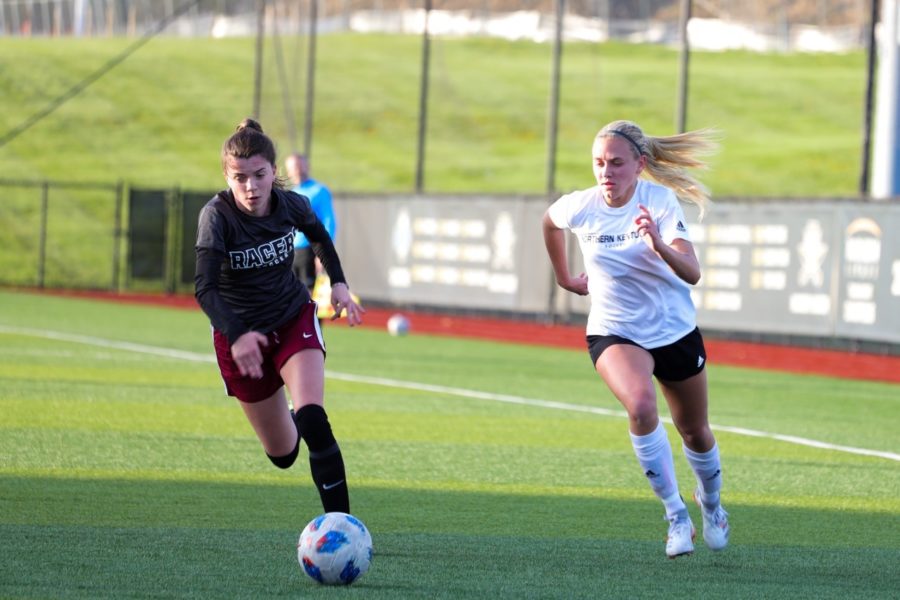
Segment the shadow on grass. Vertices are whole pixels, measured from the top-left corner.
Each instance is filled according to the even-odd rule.
[[[375,555],[371,572],[351,588],[338,590],[319,587],[303,575],[296,563],[295,543],[301,529],[319,510],[318,498],[310,485],[286,486],[182,482],[21,478],[0,476],[0,596],[22,598],[112,598],[135,597],[212,598],[340,597],[389,598],[795,598],[894,597],[900,586],[895,566],[900,563],[897,515],[732,506],[732,546],[722,553],[710,553],[699,538],[695,555],[669,562],[663,554],[664,523],[656,500],[632,501],[589,498],[363,488],[352,490],[354,509],[374,533]]]

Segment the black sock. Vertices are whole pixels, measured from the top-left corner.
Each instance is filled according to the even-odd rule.
[[[288,455],[277,457],[266,453],[272,463],[279,468],[286,469],[293,465],[299,453],[299,443],[300,439],[298,434],[297,443],[292,451]]]
[[[325,512],[340,512],[349,513],[349,496],[344,465],[340,449],[334,437],[324,409],[317,405],[306,405],[297,412],[297,424],[300,435],[306,442],[309,452],[310,468],[313,480],[316,485]]]

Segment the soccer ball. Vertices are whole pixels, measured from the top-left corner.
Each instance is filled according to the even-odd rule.
[[[410,321],[403,315],[398,313],[391,316],[387,322],[387,329],[390,334],[394,336],[404,336],[410,331]]]
[[[366,573],[369,568],[372,556],[372,540],[369,532],[363,522],[352,515],[340,512],[329,512],[314,518],[304,529],[299,538],[297,549],[298,562],[303,570],[308,576],[321,584],[330,585],[349,585]]]

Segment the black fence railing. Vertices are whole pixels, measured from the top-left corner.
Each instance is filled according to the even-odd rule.
[[[177,292],[188,288],[193,280],[193,249],[198,211],[213,193],[178,190],[154,190],[129,187],[120,182],[115,184],[82,182],[0,180],[0,191],[5,199],[0,205],[0,285],[22,287]]]
[[[0,206],[0,284],[21,286],[119,289],[122,270],[124,184],[8,180],[0,179],[0,187],[4,200]]]

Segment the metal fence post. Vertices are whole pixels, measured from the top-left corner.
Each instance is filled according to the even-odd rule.
[[[163,277],[165,291],[170,294],[174,293],[177,289],[178,271],[178,246],[179,216],[181,204],[181,187],[176,187],[169,191],[165,205],[166,214],[165,218],[164,269]]]
[[[39,288],[43,288],[45,281],[46,245],[47,241],[47,231],[49,192],[49,181],[43,181],[41,187],[41,207],[40,220],[39,243],[38,272],[38,280],[37,284]]]
[[[119,291],[120,261],[122,229],[121,225],[122,217],[122,208],[124,192],[124,184],[121,180],[117,182],[115,193],[115,202],[113,232],[113,249],[112,272],[111,287],[112,291]]]
[[[420,85],[416,168],[415,169],[415,193],[422,193],[424,188],[425,149],[426,141],[429,80],[430,62],[430,47],[429,20],[432,8],[432,0],[425,0],[424,13],[424,21],[422,43],[422,60]]]
[[[546,169],[546,191],[549,197],[554,194],[556,186],[555,180],[560,94],[560,86],[561,64],[563,48],[564,23],[566,7],[566,0],[555,0],[555,30],[553,48],[547,128],[546,132],[547,142]]]
[[[689,69],[690,51],[690,41],[688,37],[688,28],[692,11],[692,0],[681,0],[681,5],[679,25],[680,37],[679,66],[678,100],[676,118],[676,129],[678,134],[686,132],[687,114]]]
[[[263,73],[263,57],[267,0],[257,0],[257,30],[255,50],[254,82],[253,97],[253,119],[260,119],[261,101],[261,92]]]
[[[303,147],[304,154],[311,160],[312,149],[311,151],[314,113],[314,95],[316,68],[317,27],[318,11],[318,0],[311,0],[310,5],[307,66],[305,104],[305,113]]]

